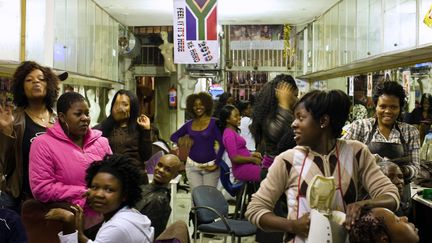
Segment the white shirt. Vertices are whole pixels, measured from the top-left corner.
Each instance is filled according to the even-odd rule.
[[[151,221],[144,215],[134,208],[124,207],[117,212],[111,219],[103,223],[96,236],[95,241],[89,240],[86,243],[152,243],[154,236],[154,229],[151,225]],[[64,236],[62,230],[58,235],[61,243],[78,243],[78,232],[76,231],[73,233],[65,235]]]
[[[246,141],[246,146],[249,151],[254,151],[256,150],[255,141],[250,131],[249,127],[252,122],[252,121],[249,117],[243,116],[241,119],[240,130],[240,134]]]

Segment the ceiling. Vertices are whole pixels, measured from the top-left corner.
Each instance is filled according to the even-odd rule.
[[[219,24],[226,25],[259,24],[283,24],[302,25],[310,22],[323,13],[340,0],[242,0],[218,0],[218,14]],[[163,26],[172,25],[173,4],[173,0],[93,0],[100,6],[121,23],[127,26]]]

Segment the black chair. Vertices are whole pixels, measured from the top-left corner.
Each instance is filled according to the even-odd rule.
[[[215,187],[205,185],[201,185],[193,189],[192,194],[192,199],[195,206],[191,210],[195,213],[194,222],[195,224],[193,237],[195,243],[197,234],[199,233],[215,235],[231,236],[231,242],[234,243],[237,236],[239,242],[241,242],[241,237],[254,235],[256,231],[256,227],[246,220],[236,220],[228,218],[228,204],[221,192]]]

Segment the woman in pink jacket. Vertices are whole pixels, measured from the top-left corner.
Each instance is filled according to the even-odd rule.
[[[93,161],[102,160],[105,155],[112,153],[107,139],[103,137],[100,131],[89,129],[90,120],[89,113],[89,107],[83,96],[78,93],[70,92],[60,96],[57,102],[58,119],[52,128],[49,128],[46,133],[34,139],[30,148],[29,163],[30,186],[33,194],[36,199],[42,202],[67,202],[73,204],[77,204],[84,208],[86,215],[88,215],[88,209],[85,205],[85,199],[84,195],[86,191],[85,175],[85,171]],[[88,226],[93,224],[89,222]]]

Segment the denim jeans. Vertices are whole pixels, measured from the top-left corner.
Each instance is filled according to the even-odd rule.
[[[7,208],[15,211],[19,213],[19,200],[13,197],[7,193],[2,191],[0,191],[0,208]]]

